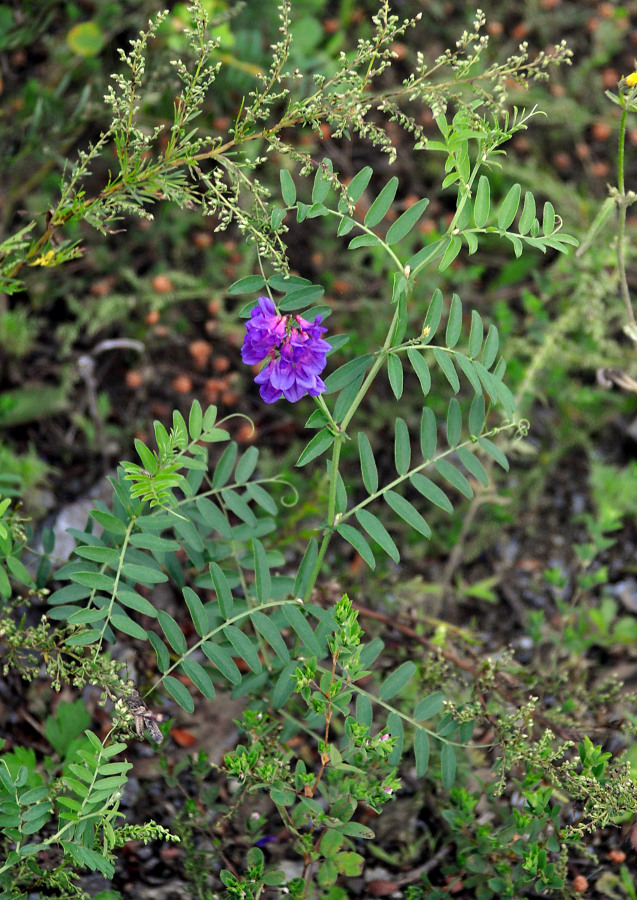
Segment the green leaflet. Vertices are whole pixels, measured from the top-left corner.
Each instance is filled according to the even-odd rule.
[[[375,569],[375,559],[370,547],[366,540],[358,529],[346,523],[342,523],[337,526],[337,532],[358,552],[361,557],[371,569]]]
[[[163,675],[163,683],[166,690],[173,698],[186,712],[190,713],[194,712],[194,702],[192,697],[185,686],[173,676],[169,675]]]
[[[490,212],[490,182],[485,174],[480,176],[473,206],[473,214],[475,225],[479,228],[483,228],[487,222]]]
[[[358,443],[358,448],[362,477],[364,485],[369,494],[374,494],[378,488],[378,473],[374,455],[371,445],[367,436],[364,432],[359,432],[357,437]]]
[[[406,661],[390,674],[381,685],[379,689],[379,695],[380,699],[385,701],[390,699],[405,687],[413,677],[416,671],[416,665],[410,661]]]
[[[372,228],[379,224],[386,215],[390,208],[394,200],[398,186],[398,178],[394,175],[383,188],[377,197],[371,205],[364,219],[364,225],[368,228]]]
[[[411,459],[411,446],[409,433],[407,424],[401,417],[397,417],[395,423],[394,458],[396,469],[399,475],[404,475],[409,470]]]
[[[366,509],[358,509],[355,514],[358,521],[372,539],[398,564],[400,556],[397,546],[380,520]]]
[[[385,238],[386,243],[390,245],[396,243],[405,238],[417,223],[422,216],[429,203],[428,198],[422,198],[405,210],[389,228]]]

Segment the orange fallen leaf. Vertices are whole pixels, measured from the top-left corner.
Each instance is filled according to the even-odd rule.
[[[184,729],[177,728],[170,729],[171,736],[177,745],[183,748],[192,747],[197,741],[196,737],[190,732]]]

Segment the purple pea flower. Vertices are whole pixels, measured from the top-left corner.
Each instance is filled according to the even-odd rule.
[[[258,364],[267,356],[271,349],[279,345],[286,335],[286,317],[277,314],[273,301],[268,297],[258,297],[258,304],[251,312],[251,318],[246,324],[247,333],[242,348],[242,361],[247,364]]]
[[[320,336],[328,330],[321,325],[322,316],[317,316],[312,324],[301,316],[282,316],[277,314],[273,301],[266,297],[260,297],[246,325],[247,330],[242,349],[242,359],[246,364],[266,363],[254,380],[259,385],[262,399],[267,403],[273,403],[283,395],[289,402],[295,402],[307,394],[317,396],[325,391],[325,384],[319,376],[326,364],[326,353],[332,346]]]

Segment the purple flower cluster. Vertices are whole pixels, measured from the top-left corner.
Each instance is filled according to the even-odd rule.
[[[242,348],[242,359],[245,364],[254,365],[266,360],[265,364],[254,380],[260,387],[260,395],[266,403],[273,403],[282,396],[294,403],[306,394],[317,396],[325,391],[325,384],[319,376],[326,364],[326,352],[332,348],[320,335],[328,330],[320,325],[322,317],[317,315],[313,324],[300,316],[278,315],[273,301],[267,297],[259,297],[250,319],[246,324],[247,331]]]

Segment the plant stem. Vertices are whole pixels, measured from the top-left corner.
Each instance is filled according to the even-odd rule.
[[[625,144],[628,109],[625,105],[622,111],[620,126],[618,149],[618,189],[620,195],[617,240],[617,260],[621,294],[626,308],[628,323],[628,333],[633,341],[637,342],[637,324],[630,296],[627,280],[624,250],[624,245],[626,226],[627,207],[628,203],[625,188]]]

